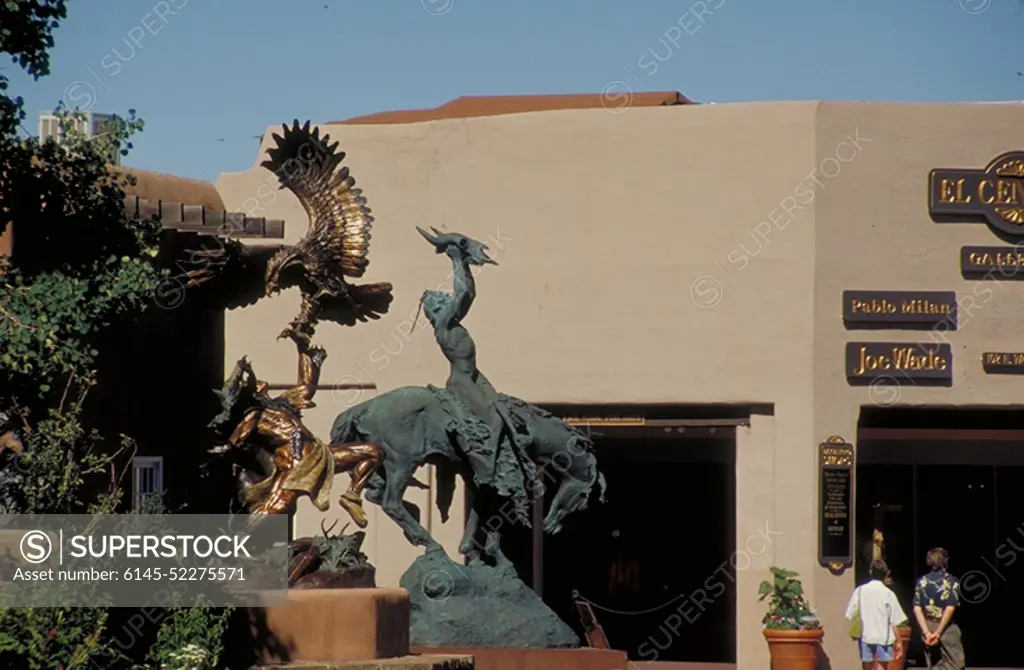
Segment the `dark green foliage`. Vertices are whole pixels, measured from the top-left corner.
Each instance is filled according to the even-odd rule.
[[[18,399],[31,406],[47,406],[36,401],[51,398],[69,376],[86,379],[94,364],[96,334],[114,320],[143,311],[163,273],[149,262],[158,252],[160,226],[156,221],[134,221],[126,215],[123,204],[126,176],[113,174],[104,160],[112,144],[119,148],[143,125],[134,115],[115,121],[109,135],[90,141],[70,127],[74,115],[64,112],[66,137],[63,145],[12,136],[0,137],[0,201],[3,205],[0,228],[15,224],[15,255],[0,276],[0,366],[4,400]]]
[[[802,584],[797,573],[772,566],[771,570],[773,577],[773,581],[763,581],[759,588],[759,600],[768,599],[769,607],[762,621],[765,627],[773,629],[794,630],[817,629],[821,627],[820,620],[810,607],[804,597]]]
[[[106,445],[83,421],[83,403],[93,382],[98,335],[115,320],[128,320],[143,311],[163,273],[152,264],[161,240],[158,221],[136,221],[124,214],[124,188],[131,178],[109,168],[109,157],[131,150],[130,136],[144,128],[134,111],[108,124],[100,137],[88,138],[74,128],[81,115],[62,108],[62,144],[18,135],[24,115],[21,99],[8,97],[8,80],[0,75],[0,234],[14,224],[14,258],[0,256],[0,408],[14,420],[2,429],[17,429],[27,451],[6,463],[0,476],[0,504],[10,513],[98,513],[115,511],[122,495],[121,480],[131,443],[124,437],[121,445]],[[0,667],[21,670],[120,667],[131,661],[112,649],[106,608],[0,608]],[[149,659],[159,668],[211,668],[222,654],[221,639],[230,608],[166,610]],[[48,49],[53,46],[52,32],[66,15],[64,0],[0,0],[0,50],[35,78],[49,74]],[[174,653],[202,649],[205,661],[174,657]]]
[[[212,608],[192,607],[169,610],[169,616],[162,624],[155,644],[150,650],[148,659],[160,670],[198,670],[217,667],[224,655],[223,638],[233,608]]]
[[[0,52],[9,55],[13,61],[35,78],[49,74],[49,58],[48,51],[53,45],[52,31],[59,26],[58,20],[66,17],[65,0],[0,0]],[[6,94],[8,79],[0,74],[0,136],[7,137],[15,134],[19,122],[24,117],[21,98],[10,99]],[[0,233],[4,224],[0,221]]]
[[[94,608],[0,608],[0,666],[13,670],[73,670],[106,666],[101,660],[106,656],[103,638],[107,614],[107,610]]]
[[[69,407],[50,410],[49,417],[37,423],[24,439],[26,451],[4,470],[4,477],[0,482],[0,505],[7,514],[58,514],[111,513],[115,511],[122,495],[118,465],[120,454],[134,447],[125,436],[121,449],[112,453],[104,452],[102,443],[94,431],[88,432],[80,422],[84,392]]]

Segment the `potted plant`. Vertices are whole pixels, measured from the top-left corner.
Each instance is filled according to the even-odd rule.
[[[819,618],[810,607],[804,597],[802,584],[797,573],[772,566],[770,569],[774,580],[761,582],[759,589],[759,600],[768,599],[768,610],[763,619],[764,635],[769,646],[773,670],[814,670],[816,666],[823,632]]]

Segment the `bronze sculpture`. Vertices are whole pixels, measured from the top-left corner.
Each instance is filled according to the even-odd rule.
[[[273,399],[267,395],[268,383],[258,380],[246,358],[242,358],[219,394],[224,411],[210,424],[215,429],[224,431],[226,427],[234,426],[225,447],[217,448],[214,453],[230,453],[242,460],[249,455],[249,467],[244,467],[241,497],[251,514],[293,513],[299,496],[308,495],[316,508],[325,512],[329,507],[333,477],[336,472],[350,472],[351,487],[339,497],[339,502],[360,528],[366,527],[367,521],[362,506],[362,493],[372,475],[381,465],[384,456],[378,445],[362,442],[328,445],[314,436],[302,422],[301,411],[315,406],[313,399],[326,353],[321,347],[299,347],[299,377],[296,385]]]
[[[436,248],[437,253],[445,253],[453,262],[453,295],[438,291],[425,291],[419,302],[433,328],[436,340],[450,365],[450,371],[445,388],[466,405],[470,413],[484,420],[489,436],[479,448],[469,450],[465,456],[472,462],[472,471],[487,480],[496,470],[498,453],[503,438],[508,437],[510,445],[515,446],[515,425],[498,393],[477,367],[475,343],[461,322],[468,312],[475,298],[475,283],[470,266],[498,265],[487,253],[487,247],[476,241],[456,234],[443,234],[434,228],[434,237],[417,227],[422,236]]]
[[[557,486],[542,526],[547,534],[559,533],[567,516],[586,508],[593,493],[603,498],[605,478],[598,468],[594,445],[586,434],[542,409],[514,397],[498,393],[477,367],[475,342],[462,322],[477,295],[471,267],[496,263],[487,255],[485,246],[463,234],[419,231],[421,235],[453,264],[453,292],[426,291],[420,301],[451,370],[445,387],[404,387],[376,396],[338,415],[330,436],[336,442],[360,441],[380,445],[384,453],[383,468],[372,476],[365,496],[399,524],[408,540],[427,549],[404,573],[399,584],[410,593],[411,643],[434,647],[566,647],[579,645],[579,637],[520,578],[501,548],[503,528],[514,522],[530,527],[534,501],[541,498],[546,482]],[[458,551],[468,560],[453,562],[402,500],[417,468],[428,462],[436,467],[437,504],[446,520],[456,476],[461,474],[473,498]]]
[[[361,550],[365,537],[365,532],[361,531],[346,535],[347,524],[337,535],[331,535],[334,526],[327,530],[321,521],[322,536],[301,538],[290,542],[289,588],[306,589],[337,588],[375,588],[375,570]]]
[[[261,165],[275,174],[281,187],[294,193],[309,217],[309,230],[296,245],[249,246],[230,238],[229,233],[212,248],[191,249],[178,279],[190,287],[201,287],[199,295],[226,309],[250,305],[287,287],[298,286],[302,296],[301,311],[278,336],[292,338],[299,352],[299,379],[295,386],[274,399],[265,394],[269,385],[257,379],[247,358],[242,358],[220,392],[223,412],[210,424],[227,444],[210,451],[231,456],[239,475],[242,497],[252,514],[292,512],[299,496],[308,494],[318,509],[327,510],[334,472],[350,471],[353,484],[338,500],[361,528],[368,525],[362,507],[362,492],[372,474],[380,467],[383,456],[379,446],[363,442],[326,445],[302,424],[301,411],[312,407],[325,350],[311,345],[317,322],[326,319],[346,326],[381,317],[390,307],[392,286],[388,283],[350,285],[345,278],[361,278],[367,268],[372,215],[348,168],[341,165],[345,157],[327,135],[295,120],[290,127],[285,123]]]
[[[371,477],[365,498],[377,504],[400,526],[409,542],[439,552],[441,547],[403,504],[403,495],[418,468],[429,461],[437,467],[438,506],[446,519],[456,474],[461,474],[471,489],[481,492],[470,512],[459,549],[471,563],[483,562],[508,563],[500,549],[500,532],[488,526],[483,540],[477,539],[482,520],[494,515],[493,496],[512,500],[515,519],[528,527],[531,523],[531,502],[539,487],[537,465],[558,471],[558,488],[543,523],[546,533],[558,533],[567,515],[586,508],[595,488],[601,497],[606,483],[597,466],[593,445],[587,435],[540,408],[514,397],[497,393],[475,366],[475,344],[461,323],[476,293],[470,267],[494,262],[487,257],[485,245],[457,233],[428,235],[422,229],[420,233],[453,263],[453,294],[427,291],[422,298],[423,307],[435,329],[435,334],[452,368],[449,388],[403,387],[382,394],[344,411],[335,419],[330,438],[336,442],[366,442],[381,445],[385,455],[382,470]],[[462,398],[475,396],[472,406]]]
[[[364,196],[346,167],[339,168],[345,156],[326,134],[321,137],[318,128],[311,131],[309,120],[302,127],[296,119],[291,127],[283,125],[283,134],[273,134],[276,145],[268,150],[269,158],[260,165],[277,175],[280,186],[294,193],[309,217],[309,230],[295,246],[278,245],[251,247],[229,239],[217,248],[191,250],[190,263],[199,267],[184,272],[181,278],[188,286],[213,285],[207,290],[220,295],[220,302],[229,307],[245,306],[292,286],[298,286],[302,296],[301,313],[278,335],[308,346],[318,322],[325,319],[348,325],[381,317],[390,304],[392,287],[390,283],[348,284],[344,279],[362,277],[368,264],[368,253],[373,219]]]
[[[301,495],[308,495],[320,511],[328,509],[334,472],[349,470],[353,483],[339,501],[361,528],[367,525],[361,502],[362,492],[400,526],[410,543],[428,548],[401,578],[412,598],[412,642],[430,646],[574,646],[579,638],[517,577],[515,568],[501,551],[501,519],[530,526],[534,502],[542,495],[545,477],[557,486],[543,523],[544,533],[558,533],[568,515],[586,508],[593,493],[603,498],[605,478],[598,468],[594,445],[586,434],[537,406],[497,392],[476,365],[476,344],[463,323],[477,293],[471,267],[494,263],[483,244],[461,234],[419,231],[437,253],[447,255],[453,266],[453,292],[426,291],[419,302],[451,369],[445,387],[407,387],[391,390],[340,413],[333,424],[330,444],[317,439],[302,423],[301,411],[311,406],[325,352],[311,343],[317,321],[330,319],[345,325],[380,317],[391,303],[391,284],[350,285],[344,280],[364,274],[372,217],[346,168],[338,170],[344,156],[328,138],[295,122],[276,142],[263,166],[275,172],[282,186],[296,194],[312,222],[305,238],[293,247],[247,247],[231,240],[221,249],[196,252],[206,266],[185,274],[192,284],[224,287],[229,297],[219,301],[229,307],[249,304],[286,286],[298,286],[302,294],[302,311],[278,337],[290,337],[298,348],[300,363],[297,385],[274,399],[243,357],[220,393],[224,411],[212,423],[228,443],[217,451],[233,455],[243,500],[254,513],[290,513]],[[403,499],[417,469],[428,463],[436,466],[437,504],[446,521],[459,474],[474,497],[459,549],[469,563],[460,567],[451,561]],[[292,569],[295,584],[315,566],[326,546],[298,543]],[[451,591],[438,594],[428,578],[443,573],[450,577]]]

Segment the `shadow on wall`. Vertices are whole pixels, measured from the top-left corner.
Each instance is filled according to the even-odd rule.
[[[227,513],[228,499],[235,494],[229,482],[213,486],[200,486],[201,466],[213,439],[207,425],[221,408],[213,390],[222,387],[224,376],[224,310],[200,302],[194,295],[184,293],[184,299],[170,310],[150,303],[137,321],[113,325],[99,343],[97,383],[89,393],[86,410],[89,423],[99,431],[108,449],[116,449],[122,433],[136,441],[138,456],[163,456],[163,487],[167,494],[165,500],[172,510],[193,513]],[[127,471],[121,484],[125,492],[124,507],[131,508],[132,478],[131,463],[126,461]]]

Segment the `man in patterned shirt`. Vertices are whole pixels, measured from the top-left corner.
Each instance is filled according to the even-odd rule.
[[[914,593],[913,606],[915,617],[921,629],[926,646],[925,654],[928,667],[938,670],[964,670],[965,658],[960,629],[952,620],[955,611],[960,605],[959,581],[947,573],[948,553],[944,548],[934,548],[928,552],[926,559],[930,572],[918,580]]]

